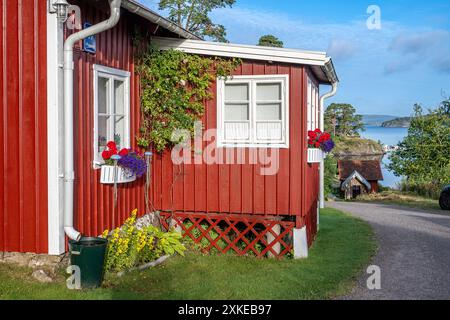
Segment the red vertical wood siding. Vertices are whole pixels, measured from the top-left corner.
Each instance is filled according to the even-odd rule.
[[[373,180],[369,181],[369,182],[371,186],[371,193],[378,193],[379,191],[379,184],[377,180]]]
[[[306,171],[306,187],[305,191],[306,199],[305,223],[307,228],[307,237],[309,245],[311,245],[315,238],[317,233],[317,215],[319,196],[319,164],[307,164]]]
[[[318,175],[312,175],[310,183],[306,157],[306,76],[308,71],[304,66],[257,61],[244,61],[243,65],[235,71],[234,75],[260,75],[283,74],[289,75],[290,100],[290,148],[280,150],[279,170],[277,174],[272,176],[264,176],[260,174],[261,165],[255,164],[188,164],[176,165],[172,163],[170,151],[155,155],[152,164],[151,207],[157,210],[180,212],[187,212],[297,216],[297,228],[313,222],[309,216],[314,196],[317,200]],[[76,225],[84,234],[97,235],[106,228],[112,228],[120,225],[133,209],[137,208],[144,214],[144,189],[143,180],[119,187],[118,210],[113,218],[113,187],[99,184],[99,171],[92,168],[93,118],[92,73],[92,64],[99,64],[126,70],[132,72],[131,85],[131,137],[138,135],[140,117],[139,80],[134,73],[133,50],[131,39],[134,25],[130,15],[124,13],[118,27],[97,36],[98,50],[94,56],[78,50],[75,57],[76,65],[75,110],[76,132],[76,188],[75,199]],[[217,102],[215,98],[205,103],[206,109],[203,121],[205,129],[217,128]],[[81,4],[84,20],[95,23],[106,18],[105,14]],[[219,149],[219,152],[225,152],[227,157],[236,157],[238,151],[242,151],[248,159],[250,150]],[[216,83],[210,89],[215,97]],[[136,141],[132,140],[133,147]]]
[[[132,40],[136,24],[153,29],[153,25],[122,10],[122,16],[117,26],[96,36],[97,42],[97,53],[91,54],[81,51],[79,46],[75,49],[74,58],[75,63],[74,90],[74,116],[75,130],[74,134],[75,154],[75,179],[74,210],[75,226],[85,235],[95,236],[100,234],[106,229],[111,229],[121,225],[134,209],[138,209],[140,215],[145,214],[144,194],[145,190],[144,179],[139,179],[135,182],[118,186],[118,196],[117,207],[114,207],[113,186],[100,184],[100,170],[93,168],[93,142],[95,138],[93,134],[94,113],[93,78],[93,68],[95,64],[128,71],[131,73],[130,86],[130,141],[133,148],[137,147],[135,138],[138,134],[140,122],[140,90],[138,77],[135,73],[134,56]],[[72,2],[80,6],[82,14],[82,21],[95,24],[108,18],[107,8],[96,8],[89,5],[84,1]],[[164,179],[170,180],[171,172],[163,172],[164,176],[170,175]]]
[[[152,186],[155,208],[164,211],[189,212],[199,212],[295,216],[301,216],[306,203],[305,193],[303,188],[306,166],[301,165],[306,159],[306,132],[304,90],[305,71],[303,67],[279,63],[267,63],[260,61],[246,61],[235,71],[234,75],[262,75],[285,74],[290,76],[290,88],[290,149],[280,149],[279,172],[272,176],[265,176],[260,174],[261,165],[257,164],[226,164],[191,164],[173,165],[169,153],[156,156],[152,168],[154,177]],[[215,98],[205,103],[205,115],[203,119],[205,130],[217,128],[217,102]],[[247,160],[250,153],[248,148],[243,150],[231,149],[218,149],[230,156],[236,157],[238,153],[245,154]],[[210,90],[215,94],[217,89],[215,82]]]
[[[46,1],[26,0],[12,1],[2,0],[0,18],[2,50],[0,54],[0,122],[1,126],[0,133],[0,251],[14,251],[46,253],[48,248],[47,219],[47,119],[46,74],[47,70],[46,57]]]
[[[0,54],[0,122],[2,126],[0,132],[0,251],[29,251],[43,253],[47,252],[48,242],[47,173],[46,20],[46,1],[30,0],[8,1],[2,0],[0,17],[2,50]],[[264,176],[260,174],[260,165],[247,164],[219,165],[194,164],[190,165],[173,165],[169,152],[154,157],[152,167],[152,183],[151,190],[152,208],[167,211],[225,213],[297,216],[297,228],[309,223],[308,231],[312,235],[315,231],[313,208],[317,205],[318,183],[317,168],[306,164],[306,70],[303,66],[255,61],[245,61],[234,75],[253,75],[288,74],[290,78],[290,149],[280,149],[279,172],[275,176]],[[95,64],[131,71],[130,92],[130,108],[131,142],[135,148],[140,121],[140,93],[139,80],[134,71],[132,36],[136,24],[155,31],[155,26],[123,10],[123,14],[117,27],[97,36],[97,53],[93,55],[81,51],[79,47],[75,51],[74,108],[75,138],[75,226],[85,235],[98,235],[104,230],[121,225],[133,209],[138,208],[140,213],[144,213],[144,178],[134,183],[119,186],[117,208],[113,207],[113,187],[99,184],[100,171],[93,169],[93,70]],[[104,20],[108,17],[106,8],[98,8],[98,3],[89,6],[87,1],[71,1],[81,7],[83,20],[94,24]],[[206,111],[203,120],[206,129],[217,128],[217,100],[206,101]],[[244,149],[246,160],[250,155],[249,149]],[[215,83],[211,88],[214,95],[217,87]]]
[[[307,121],[303,121],[304,127],[302,131],[304,133],[303,144],[304,142],[303,151],[304,149],[303,155],[306,160],[302,161],[305,174],[305,178],[303,181],[303,187],[304,205],[303,209],[304,223],[307,229],[307,234],[308,244],[311,246],[317,234],[317,215],[319,196],[320,181],[319,164],[307,164]],[[306,68],[305,70],[304,87],[303,85],[304,93],[303,97],[304,101],[304,105],[307,106],[307,81],[308,77],[319,89],[319,84],[309,68]],[[305,120],[307,116],[307,109],[306,107],[302,109]]]

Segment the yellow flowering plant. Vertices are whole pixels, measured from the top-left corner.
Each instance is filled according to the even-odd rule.
[[[112,231],[105,230],[101,236],[108,239],[108,246],[105,267],[106,271],[112,271],[116,272],[126,270],[157,259],[162,256],[176,254],[184,255],[185,247],[181,242],[182,236],[180,233],[173,231],[165,232],[158,228],[152,225],[141,228],[136,228],[137,209],[132,212],[130,217],[126,220],[123,226]]]

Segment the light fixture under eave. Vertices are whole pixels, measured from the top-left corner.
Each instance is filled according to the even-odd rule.
[[[57,15],[59,21],[63,23],[67,20],[68,14],[68,9],[70,5],[67,1],[68,0],[57,0],[52,4],[56,11]]]

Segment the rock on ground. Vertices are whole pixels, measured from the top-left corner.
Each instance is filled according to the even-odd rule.
[[[42,283],[49,283],[53,281],[53,280],[44,270],[40,269],[41,270],[36,270],[32,273],[32,277],[38,281]]]

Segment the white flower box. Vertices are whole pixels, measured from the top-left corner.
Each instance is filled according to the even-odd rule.
[[[319,163],[325,158],[325,154],[321,149],[315,148],[308,148],[308,163]]]
[[[101,172],[100,183],[103,184],[114,184],[115,182],[115,174],[114,176],[115,167],[113,166],[104,165],[102,166],[101,167]],[[116,183],[120,184],[132,182],[136,180],[136,176],[135,175],[129,176],[129,174],[119,166],[117,166],[117,172]]]

